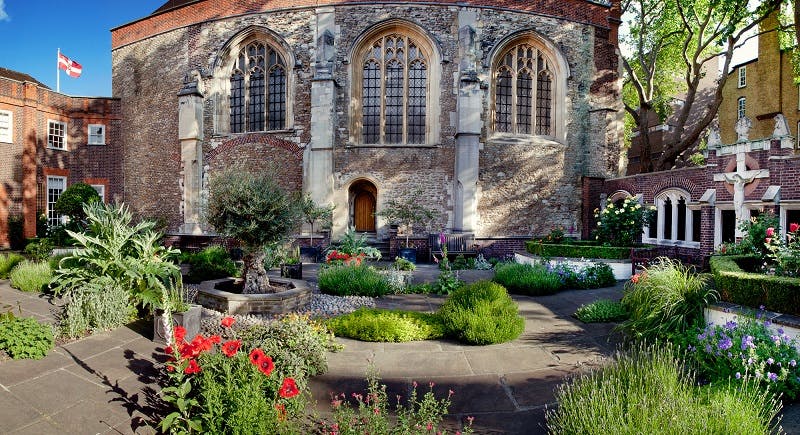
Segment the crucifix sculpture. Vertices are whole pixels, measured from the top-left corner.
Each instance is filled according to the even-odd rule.
[[[736,218],[736,238],[744,236],[738,226],[743,219],[743,206],[745,198],[745,187],[756,179],[769,177],[769,169],[764,169],[748,170],[746,163],[746,154],[749,150],[748,144],[738,144],[736,150],[736,171],[714,175],[714,181],[724,181],[732,185],[733,189],[733,201]]]

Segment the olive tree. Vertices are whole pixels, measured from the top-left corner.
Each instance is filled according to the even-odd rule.
[[[236,169],[229,169],[211,178],[209,184],[209,195],[205,212],[206,220],[219,234],[237,239],[241,242],[245,250],[244,265],[245,293],[259,293],[272,292],[264,265],[265,254],[264,247],[283,241],[300,223],[302,199],[284,190],[267,172],[251,173]]]

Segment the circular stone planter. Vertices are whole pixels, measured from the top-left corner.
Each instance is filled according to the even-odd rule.
[[[290,279],[270,277],[270,282],[288,287],[289,289],[275,293],[253,294],[244,294],[234,293],[219,289],[231,286],[237,279],[229,278],[202,282],[199,287],[196,302],[204,307],[229,314],[285,314],[302,309],[308,304],[311,298],[311,290],[306,281]]]

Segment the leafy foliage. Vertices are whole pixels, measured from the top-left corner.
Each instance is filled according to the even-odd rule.
[[[586,305],[581,305],[574,314],[578,319],[585,323],[615,322],[627,319],[630,316],[624,306],[618,301],[614,301],[606,299],[601,299]]]
[[[182,254],[182,260],[190,265],[190,272],[186,278],[187,282],[195,283],[208,280],[237,276],[240,272],[239,268],[231,258],[227,251],[222,246],[210,246],[196,253]]]
[[[319,290],[323,293],[340,296],[368,296],[375,297],[384,295],[390,293],[391,289],[386,278],[377,272],[374,268],[364,265],[331,265],[320,270],[318,277]]]
[[[71,223],[82,222],[86,217],[84,210],[84,205],[93,202],[100,202],[101,198],[95,189],[91,186],[85,183],[80,182],[71,185],[64,190],[59,197],[54,206],[55,211],[69,217]]]
[[[65,320],[67,323],[93,325],[91,319],[125,318],[130,310],[122,310],[119,317],[111,313],[87,313],[85,309],[104,308],[116,311],[125,301],[77,293],[96,293],[105,292],[122,297],[123,293],[112,289],[116,287],[127,293],[127,304],[141,303],[145,306],[165,308],[170,291],[182,285],[180,270],[176,262],[179,251],[164,247],[159,243],[161,235],[153,231],[154,223],[146,220],[133,226],[131,212],[123,205],[119,206],[91,203],[84,206],[87,217],[87,228],[85,233],[68,232],[81,247],[70,256],[63,259],[53,281],[56,294],[63,294],[75,303],[84,303],[82,307],[67,308],[67,314],[85,313],[89,318]]]
[[[380,251],[376,248],[367,245],[367,234],[362,232],[361,236],[350,227],[345,233],[340,240],[334,242],[328,250],[328,254],[334,251],[345,254],[352,257],[362,256],[364,258],[377,261],[381,259]]]
[[[310,225],[310,246],[313,247],[314,225],[319,221],[323,228],[330,228],[332,224],[333,211],[335,207],[334,205],[322,206],[316,204],[309,194],[303,197],[302,210],[303,219]]]
[[[421,188],[412,192],[410,196],[402,199],[397,197],[393,197],[388,200],[385,207],[382,211],[376,213],[376,215],[384,217],[391,223],[396,224],[405,225],[406,247],[409,247],[409,238],[414,230],[414,226],[424,225],[429,223],[438,216],[438,212],[423,205],[425,203],[422,197],[423,193]]]
[[[75,338],[83,336],[88,332],[110,330],[130,322],[136,318],[137,310],[131,302],[131,296],[129,290],[107,278],[98,279],[97,284],[105,283],[96,287],[90,286],[83,287],[80,291],[71,292],[69,302],[65,307],[61,321],[60,328],[63,336]]]
[[[526,241],[526,248],[527,252],[547,258],[558,257],[583,258],[604,259],[626,259],[630,258],[631,248],[627,247],[600,246],[595,243],[588,244],[572,242],[563,244],[545,244],[539,241]]]
[[[559,291],[562,287],[562,282],[559,276],[548,271],[546,267],[541,265],[532,265],[508,262],[504,263],[499,263],[495,268],[495,274],[493,280],[506,288],[511,293],[536,296],[541,295],[553,294]]]
[[[9,253],[7,254],[0,254],[0,279],[7,279],[9,274],[14,267],[18,264],[24,260],[24,257],[18,254],[14,253]]]
[[[53,249],[53,245],[50,239],[46,238],[39,238],[35,239],[30,239],[25,248],[25,253],[31,258],[37,261],[44,261],[50,258]]]
[[[51,325],[40,323],[35,318],[17,318],[9,314],[0,316],[0,349],[4,350],[11,358],[18,359],[40,359],[46,356],[49,351],[54,348],[54,340],[53,329]]]
[[[630,318],[621,324],[620,328],[633,338],[647,340],[652,340],[658,338],[667,339],[675,334],[679,334],[694,326],[698,321],[702,321],[704,308],[717,299],[717,292],[709,286],[709,276],[704,274],[695,274],[691,268],[677,261],[662,257],[645,269],[641,275],[635,275],[626,285],[621,303],[630,312]]]
[[[53,276],[53,272],[47,262],[32,262],[27,260],[20,263],[13,269],[9,275],[11,286],[25,292],[39,292],[46,288]]]
[[[613,363],[603,369],[583,374],[556,388],[558,407],[549,409],[546,414],[548,430],[551,434],[591,433],[596,434],[637,434],[672,433],[678,434],[779,433],[773,419],[781,409],[781,403],[770,394],[753,387],[751,382],[741,385],[725,384],[710,388],[696,386],[692,377],[688,376],[680,354],[668,344],[657,343],[653,345],[640,344],[627,353],[618,352]]]
[[[655,209],[646,209],[632,197],[626,197],[622,204],[617,206],[613,203],[609,202],[603,210],[595,210],[595,216],[598,220],[595,232],[595,237],[600,243],[620,247],[630,247],[637,243],[646,222],[648,222]]]
[[[326,324],[336,335],[365,341],[378,342],[400,342],[436,339],[444,336],[445,330],[440,317],[436,314],[397,310],[387,310],[366,308],[362,307],[351,313],[329,319]]]
[[[401,257],[396,257],[395,261],[393,264],[393,268],[399,271],[412,271],[416,270],[416,265],[410,261]]]
[[[448,334],[468,343],[482,345],[500,343],[510,341],[518,337],[524,331],[524,320],[518,313],[518,306],[510,297],[503,286],[489,281],[479,281],[464,286],[454,291],[445,302],[439,312]]]

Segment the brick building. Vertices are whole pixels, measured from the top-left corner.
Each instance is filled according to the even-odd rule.
[[[555,225],[580,228],[582,219],[582,178],[615,176],[622,144],[620,90],[617,39],[620,6],[616,0],[570,0],[531,2],[497,0],[379,1],[351,0],[279,0],[232,2],[172,0],[147,17],[112,30],[113,95],[122,101],[124,199],[140,215],[165,219],[172,233],[205,234],[199,207],[210,177],[227,167],[275,171],[288,188],[306,192],[320,204],[335,204],[333,236],[350,227],[386,238],[390,225],[372,212],[381,211],[389,198],[405,197],[421,188],[427,205],[441,213],[427,230],[473,231],[480,238],[511,239],[546,233]]]
[[[777,14],[769,17],[762,23],[759,36],[757,57],[732,67],[723,91],[723,101],[719,109],[718,116],[722,143],[734,143],[737,139],[735,125],[740,118],[747,117],[752,124],[749,136],[757,138],[769,137],[772,133],[775,125],[774,116],[780,113],[785,117],[790,127],[791,132],[797,133],[800,126],[800,86],[795,84],[791,61],[791,51],[780,49],[778,26]]]
[[[53,91],[27,74],[0,68],[0,248],[9,246],[9,228],[21,228],[23,237],[36,237],[36,217],[44,213],[51,224],[61,219],[52,207],[59,194],[72,183],[83,182],[94,186],[106,201],[120,199],[122,194],[122,154],[120,106],[118,99],[75,97]]]

